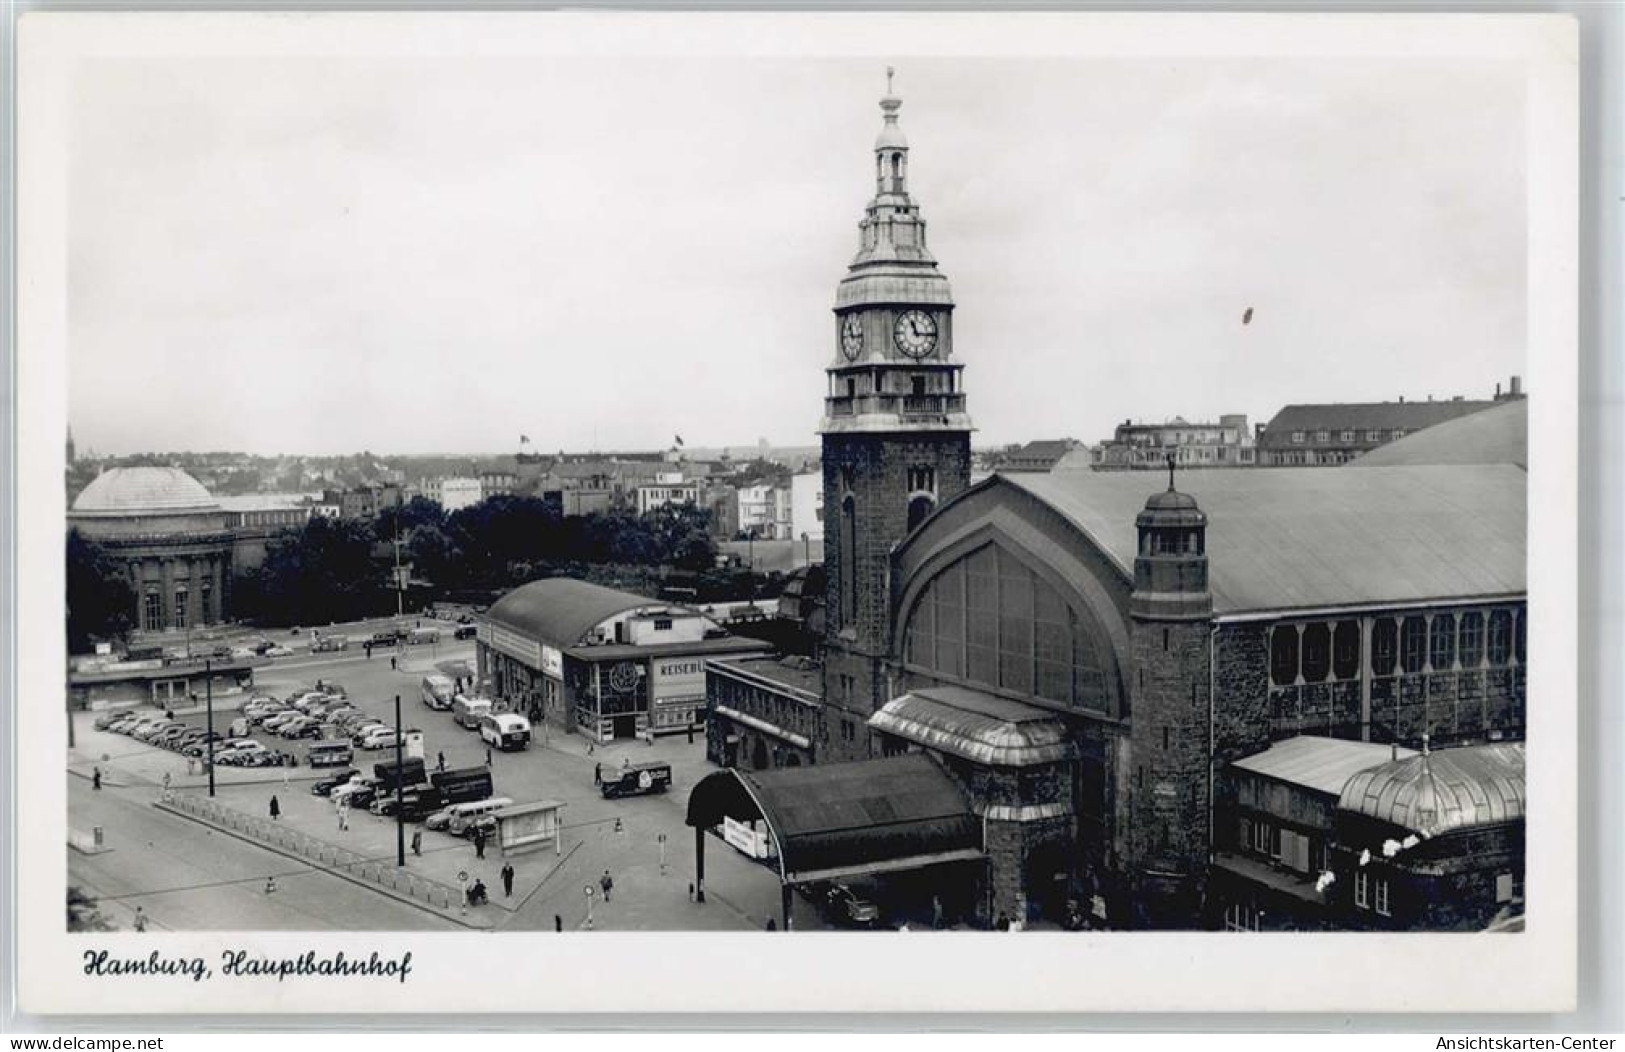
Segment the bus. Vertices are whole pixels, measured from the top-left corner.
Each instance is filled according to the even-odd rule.
[[[342,766],[350,764],[353,759],[353,751],[350,742],[341,739],[316,741],[312,743],[308,751],[308,763],[312,768],[328,766]]]
[[[428,674],[421,679],[420,690],[423,703],[431,709],[443,711],[450,710],[453,703],[454,685],[449,677],[439,674]]]
[[[531,724],[526,718],[515,713],[487,713],[479,718],[478,725],[481,738],[487,744],[504,751],[526,748],[531,739]]]
[[[454,722],[466,729],[473,730],[478,728],[480,718],[491,712],[492,703],[489,699],[479,698],[469,698],[459,695],[453,702]]]

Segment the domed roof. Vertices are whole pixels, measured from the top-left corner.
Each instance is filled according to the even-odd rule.
[[[1520,743],[1501,743],[1425,752],[1356,773],[1340,792],[1339,808],[1392,824],[1427,837],[1459,830],[1523,819],[1526,805],[1524,746]]]
[[[1196,500],[1190,495],[1170,489],[1155,494],[1148,499],[1145,506],[1146,511],[1174,511],[1199,510]]]
[[[130,516],[144,514],[177,514],[218,511],[220,506],[203,485],[184,471],[174,467],[122,467],[106,471],[93,480],[74,500],[71,511],[74,516]]]

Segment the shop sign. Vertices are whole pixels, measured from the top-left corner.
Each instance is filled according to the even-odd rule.
[[[543,673],[556,679],[563,679],[562,652],[544,643],[541,648],[541,668]]]
[[[705,699],[705,672],[703,659],[696,657],[659,658],[653,661],[652,693],[654,705],[658,707],[682,704],[692,705]]]
[[[749,857],[763,859],[771,857],[768,832],[764,821],[761,831],[757,830],[755,823],[745,822],[725,815],[723,832],[725,841]]]
[[[539,642],[499,625],[490,624],[488,644],[493,648],[534,668],[542,667],[542,648]]]

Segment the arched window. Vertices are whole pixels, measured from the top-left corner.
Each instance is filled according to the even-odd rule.
[[[1394,670],[1397,646],[1397,629],[1395,621],[1390,618],[1380,618],[1373,625],[1371,670],[1374,675],[1381,676],[1393,675]]]
[[[1491,614],[1489,624],[1488,652],[1490,665],[1500,667],[1507,665],[1512,649],[1512,618],[1510,612],[1498,609]]]
[[[931,498],[924,496],[918,496],[910,500],[908,507],[907,520],[907,530],[912,531],[932,512],[934,505]]]
[[[1274,629],[1271,636],[1271,677],[1274,684],[1280,686],[1294,685],[1297,681],[1299,642],[1297,626],[1281,625]]]
[[[1430,631],[1430,663],[1435,670],[1448,670],[1453,666],[1455,655],[1455,619],[1451,614],[1434,615]]]
[[[948,565],[934,576],[911,608],[903,639],[906,661],[923,670],[1060,704],[1109,712],[1115,710],[1115,693],[1107,682],[1105,644],[1088,618],[1078,614],[1054,586],[1010,553],[989,544]]]
[[[1402,670],[1407,674],[1419,673],[1425,666],[1427,654],[1426,643],[1426,620],[1421,617],[1408,617],[1403,621],[1401,632],[1400,661]]]
[[[1459,658],[1462,669],[1471,669],[1479,667],[1484,655],[1484,630],[1483,615],[1476,611],[1462,614],[1459,637]]]
[[[892,176],[893,190],[897,192],[901,192],[903,188],[902,159],[902,153],[893,153],[891,158],[892,166]]]
[[[1340,680],[1349,680],[1357,677],[1359,669],[1360,645],[1360,628],[1357,621],[1345,620],[1337,624],[1334,634],[1333,645],[1333,675]]]
[[[1330,668],[1331,633],[1329,626],[1323,623],[1316,623],[1305,626],[1302,639],[1302,674],[1305,681],[1315,683],[1323,682],[1327,678]]]

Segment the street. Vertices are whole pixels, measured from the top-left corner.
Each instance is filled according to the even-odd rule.
[[[677,737],[597,747],[589,757],[585,739],[538,726],[528,750],[490,754],[495,793],[520,803],[550,799],[563,802],[563,844],[513,856],[514,894],[504,896],[499,871],[504,861],[494,843],[479,860],[471,843],[443,832],[423,831],[422,856],[407,854],[412,873],[457,888],[476,876],[490,889],[492,902],[477,916],[478,926],[502,930],[578,930],[590,926],[595,930],[764,930],[770,919],[781,926],[778,876],[714,839],[707,845],[706,904],[693,902],[694,832],[684,824],[689,789],[709,772],[702,738]],[[143,903],[154,927],[365,928],[441,928],[452,922],[366,886],[312,870],[309,863],[252,845],[151,806],[167,772],[174,792],[207,794],[207,778],[175,753],[92,728],[88,712],[77,719],[78,755],[71,757],[70,829],[102,825],[112,846],[139,843],[154,853],[151,867],[124,865],[125,847],[105,855],[71,855],[75,879],[104,896]],[[281,697],[321,680],[342,683],[354,705],[391,724],[398,693],[404,726],[424,731],[424,760],[432,770],[442,753],[448,769],[485,765],[488,751],[475,732],[457,727],[450,713],[424,707],[418,687],[423,676],[448,661],[474,661],[471,641],[436,645],[358,650],[280,658],[256,669],[255,691]],[[286,826],[387,866],[397,861],[395,823],[357,808],[341,830],[333,805],[307,788],[327,770],[295,768],[217,768],[216,803],[264,819],[274,794]],[[667,794],[604,800],[593,783],[594,764],[623,762],[657,759],[672,763],[675,784]],[[799,897],[793,907],[793,927],[802,931],[829,926]],[[215,699],[215,728],[229,726],[245,696]],[[267,747],[304,755],[304,746],[261,731],[255,734]],[[358,770],[393,759],[393,750],[355,752]],[[263,877],[279,873],[275,904],[264,902]],[[95,794],[87,781],[92,766],[101,766],[107,788]],[[176,714],[185,723],[202,726],[207,716],[201,711]],[[607,869],[614,885],[606,904],[599,883]],[[254,901],[252,909],[230,906],[240,896]],[[366,625],[346,628],[352,637],[368,630]]]

